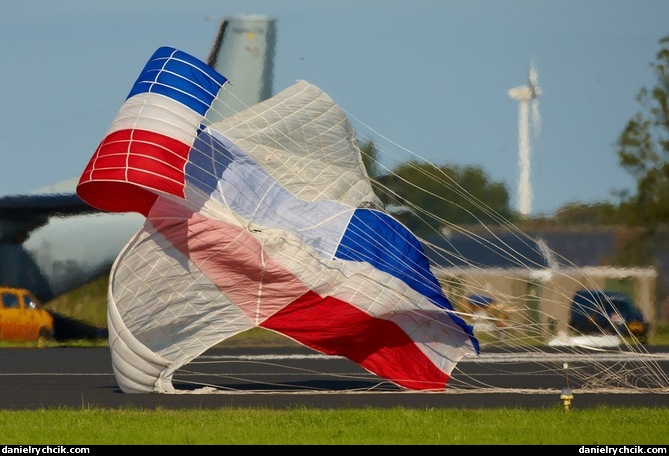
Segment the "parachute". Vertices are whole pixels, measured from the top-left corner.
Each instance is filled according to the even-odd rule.
[[[175,372],[210,348],[255,326],[279,333],[321,353],[345,357],[405,390],[443,391],[457,363],[465,356],[479,354],[479,344],[471,326],[455,312],[435,275],[419,238],[386,211],[374,192],[357,144],[356,134],[343,111],[324,91],[305,81],[299,81],[273,97],[221,121],[211,108],[220,90],[225,90],[226,78],[192,56],[173,48],[162,47],[149,59],[109,129],[81,175],[76,193],[91,206],[110,212],[139,212],[147,221],[120,253],[111,270],[108,297],[109,341],[115,378],[124,393],[176,393],[171,380]]]

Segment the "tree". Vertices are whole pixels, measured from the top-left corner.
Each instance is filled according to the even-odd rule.
[[[439,166],[427,162],[410,161],[399,164],[390,174],[378,177],[376,191],[385,204],[407,209],[397,217],[413,231],[422,234],[440,230],[444,224],[498,224],[512,220],[515,216],[509,205],[510,198],[508,190],[503,183],[491,182],[482,169],[474,166]]]
[[[554,222],[560,225],[614,225],[619,223],[621,213],[620,208],[611,202],[598,202],[593,204],[579,203],[568,203],[561,207],[556,213],[554,217]]]
[[[656,55],[656,60],[651,66],[657,79],[656,85],[651,88],[642,87],[636,98],[642,108],[626,125],[617,142],[618,150],[619,164],[636,179],[636,193],[623,200],[620,206],[620,213],[627,218],[628,224],[636,227],[636,235],[630,237],[620,251],[619,260],[621,264],[633,265],[648,264],[658,268],[659,278],[657,294],[661,301],[669,294],[669,282],[662,266],[669,263],[669,83],[669,35],[659,41],[660,49]]]
[[[636,193],[623,201],[621,208],[627,208],[627,213],[633,218],[629,221],[635,225],[643,225],[652,233],[659,225],[669,223],[669,35],[659,41],[661,47],[656,56],[656,61],[651,64],[657,78],[657,84],[651,89],[644,87],[639,91],[637,98],[643,109],[628,121],[617,142],[619,163],[622,167],[634,176],[637,186]]]
[[[378,151],[373,141],[369,140],[359,145],[361,153],[362,160],[365,167],[370,178],[374,179],[378,177],[380,173],[380,166],[378,160]]]

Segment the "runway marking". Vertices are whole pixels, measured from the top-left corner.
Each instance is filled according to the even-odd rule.
[[[111,376],[115,375],[111,372],[107,373],[56,373],[34,372],[29,373],[0,373],[0,377],[17,376]]]
[[[460,360],[459,363],[508,363],[536,361],[562,362],[566,361],[577,362],[590,362],[594,361],[603,362],[632,361],[669,361],[669,353],[607,353],[585,354],[555,353],[486,353],[476,357],[466,357]],[[341,356],[318,354],[265,354],[261,355],[204,355],[197,358],[194,362],[208,360],[243,360],[256,361],[279,360],[320,360],[347,359]]]

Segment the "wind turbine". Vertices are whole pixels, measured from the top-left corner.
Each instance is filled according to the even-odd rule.
[[[530,181],[530,170],[531,138],[536,139],[539,133],[540,125],[540,119],[538,107],[538,98],[542,92],[538,85],[538,77],[537,72],[533,65],[530,65],[527,85],[513,88],[508,91],[508,95],[513,99],[519,101],[519,116],[518,120],[519,142],[519,153],[518,164],[519,170],[518,193],[518,211],[525,217],[529,216],[532,210],[532,189]]]

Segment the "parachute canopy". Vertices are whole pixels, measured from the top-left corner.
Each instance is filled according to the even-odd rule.
[[[175,392],[171,379],[175,371],[218,343],[256,326],[274,331],[322,353],[343,356],[403,388],[419,390],[444,390],[455,364],[465,355],[478,353],[478,344],[471,327],[456,315],[431,270],[418,238],[382,209],[363,164],[353,128],[338,105],[320,89],[302,80],[272,98],[216,123],[209,122],[213,102],[227,80],[200,61],[177,49],[162,47],[150,58],[106,135],[83,172],[76,192],[93,207],[110,212],[140,212],[147,221],[117,257],[110,276],[108,311],[109,340],[116,380],[125,393]]]

